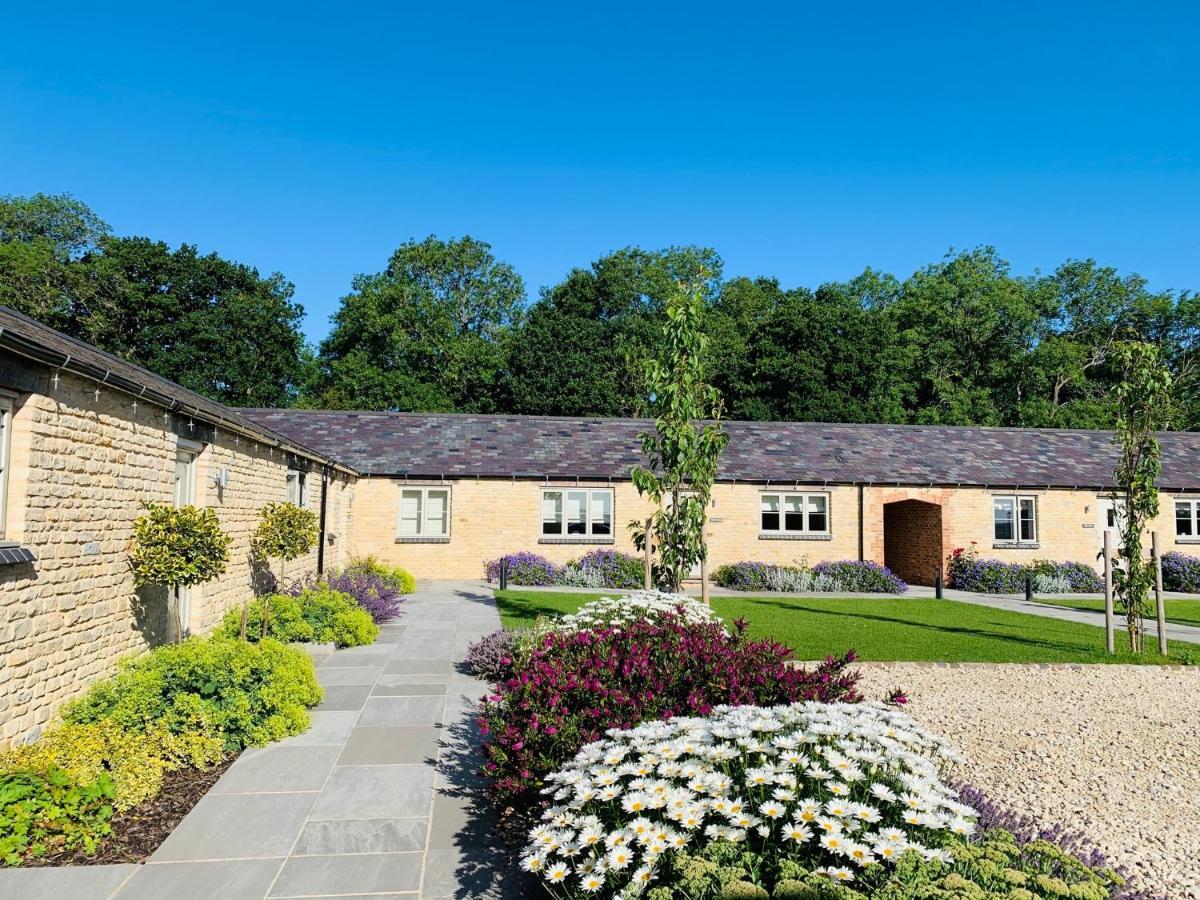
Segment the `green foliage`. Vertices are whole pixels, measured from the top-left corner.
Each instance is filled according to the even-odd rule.
[[[1037,898],[1061,898],[1065,900],[1108,900],[1124,888],[1125,882],[1113,869],[1091,867],[1056,845],[1040,839],[1020,845],[1009,831],[991,828],[972,841],[950,840],[945,847],[953,857],[950,862],[929,861],[910,851],[893,866],[876,865],[856,870],[854,882],[836,883],[787,859],[786,846],[776,855],[756,852],[745,845],[714,841],[691,853],[675,853],[664,856],[654,887],[647,892],[647,900],[733,900],[737,898],[770,898],[774,900],[1000,900],[1033,900]]]
[[[271,614],[270,635],[281,642],[333,643],[340,647],[358,646],[373,643],[379,632],[370,614],[346,594],[329,589],[325,584],[319,583],[296,596],[278,595],[254,600],[248,607],[247,640],[255,642],[262,641],[262,624],[267,603]],[[240,635],[242,610],[230,610],[217,633],[234,639]]]
[[[398,247],[383,273],[357,276],[334,319],[334,330],[321,345],[320,374],[305,401],[305,405],[346,409],[455,410],[489,411],[495,408],[495,388],[504,365],[503,336],[521,319],[525,290],[520,276],[509,265],[495,260],[487,243],[468,237],[446,241],[431,236],[421,242],[411,241]]]
[[[176,250],[149,238],[111,236],[109,227],[85,205],[71,197],[38,195],[30,197],[0,197],[0,302],[233,407],[287,405],[296,392],[305,369],[300,330],[304,309],[292,301],[293,287],[278,273],[262,278],[255,269],[211,254],[202,256],[194,245],[182,245]]]
[[[27,771],[47,776],[56,769],[64,773],[77,785],[92,784],[104,776],[110,777],[114,786],[113,805],[120,811],[158,795],[164,774],[185,767],[201,769],[215,765],[223,756],[223,741],[202,728],[176,734],[150,723],[144,731],[127,729],[109,718],[85,724],[66,723],[48,732],[36,742],[0,753],[0,772]]]
[[[323,696],[312,660],[302,651],[268,639],[255,644],[227,639],[189,639],[179,644],[160,647],[123,663],[118,674],[93,686],[83,697],[69,705],[62,714],[65,722],[83,724],[109,719],[125,729],[144,732],[157,727],[179,736],[191,732],[219,734],[227,750],[237,750],[248,745],[259,745],[304,731],[311,722],[306,708],[319,704]]]
[[[98,842],[110,832],[115,791],[112,779],[103,773],[92,783],[77,785],[63,771],[52,769],[44,773],[14,771],[0,774],[0,860],[6,865],[17,865],[28,858],[37,858],[59,850],[81,848],[89,854],[95,851]]]
[[[655,418],[655,432],[640,435],[648,466],[634,466],[630,476],[640,495],[647,496],[658,508],[653,516],[649,536],[640,522],[631,523],[639,549],[650,539],[656,544],[658,556],[654,577],[666,590],[677,590],[692,567],[708,557],[703,533],[719,458],[729,437],[721,427],[721,399],[719,393],[704,381],[707,340],[702,328],[704,294],[701,286],[686,288],[680,285],[668,300],[662,352],[646,362],[646,386],[650,396],[649,409]],[[701,419],[713,420],[699,425]]]
[[[312,550],[318,538],[318,520],[315,513],[291,503],[271,502],[261,510],[259,522],[253,537],[254,546],[261,555],[291,561]]]
[[[1155,582],[1154,564],[1143,555],[1143,535],[1146,524],[1157,516],[1159,509],[1159,494],[1156,483],[1161,469],[1161,451],[1155,432],[1167,428],[1172,408],[1172,375],[1162,363],[1159,347],[1148,343],[1123,341],[1113,345],[1114,358],[1122,373],[1122,379],[1115,390],[1117,438],[1120,445],[1120,456],[1113,474],[1115,488],[1113,498],[1119,511],[1117,518],[1120,537],[1119,553],[1124,563],[1124,567],[1114,567],[1114,579],[1118,594],[1126,612],[1131,651],[1137,653],[1143,650],[1143,618],[1150,590]]]
[[[231,538],[221,530],[219,519],[213,510],[186,506],[178,508],[160,504],[146,503],[144,514],[134,522],[134,541],[130,551],[131,564],[137,585],[153,584],[174,587],[185,587],[209,581],[225,571]]]
[[[416,584],[414,576],[402,567],[385,565],[372,555],[357,557],[352,557],[345,569],[346,574],[373,574],[385,580],[403,594],[409,594],[415,590]]]

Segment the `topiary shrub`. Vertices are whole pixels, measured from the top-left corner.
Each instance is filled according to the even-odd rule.
[[[310,551],[318,539],[318,520],[316,514],[289,502],[268,504],[260,511],[260,520],[252,539],[252,543],[255,553],[262,557],[277,557],[280,561],[280,570],[277,583],[282,585],[286,563]],[[266,595],[261,605],[262,615],[261,631],[268,634],[271,612],[270,595]],[[243,621],[241,636],[246,637],[245,619],[249,614],[248,606],[244,605],[242,613]]]
[[[83,697],[67,706],[62,713],[67,723],[88,724],[108,719],[125,729],[142,732],[158,727],[178,736],[197,732],[218,734],[226,750],[235,751],[249,745],[260,745],[305,731],[311,722],[307,709],[318,704],[323,697],[311,658],[305,652],[270,639],[256,644],[215,637],[209,640],[190,639],[176,645],[164,646],[122,663],[117,675],[95,684]]]
[[[144,731],[127,729],[110,718],[85,724],[66,723],[46,733],[36,742],[0,753],[0,771],[28,771],[47,776],[54,770],[63,771],[75,785],[94,784],[103,774],[111,777],[114,787],[113,806],[122,811],[158,795],[165,773],[188,767],[200,769],[209,768],[221,760],[225,748],[220,737],[201,728],[177,734],[151,723]]]
[[[90,854],[94,852],[100,840],[110,833],[115,791],[112,779],[105,773],[89,784],[77,784],[61,770],[52,769],[44,773],[21,771],[0,773],[0,861],[11,866],[58,851],[80,848]]]
[[[249,606],[245,639],[254,642],[261,641],[265,607],[269,604],[271,611],[271,636],[281,641],[300,643],[332,643],[340,647],[358,646],[373,643],[379,633],[370,613],[362,607],[349,595],[333,589],[327,583],[317,583],[295,596],[284,594],[254,599]],[[242,628],[242,611],[230,610],[218,632],[230,638],[240,636]]]
[[[134,536],[129,552],[131,568],[137,585],[159,585],[174,589],[201,584],[216,578],[226,570],[231,537],[222,531],[218,517],[212,509],[199,509],[190,505],[177,508],[166,505],[149,503],[144,505],[146,512],[134,521]],[[177,638],[182,639],[183,627],[177,607],[174,614]]]

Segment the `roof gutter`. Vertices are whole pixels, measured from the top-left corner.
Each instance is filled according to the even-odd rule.
[[[118,390],[139,400],[149,401],[172,412],[180,412],[209,425],[304,456],[349,475],[358,476],[356,471],[295,442],[287,441],[267,430],[248,428],[223,417],[214,417],[178,399],[140,382],[136,382],[44,346],[17,333],[0,327],[0,346],[35,362],[94,381],[107,388]]]

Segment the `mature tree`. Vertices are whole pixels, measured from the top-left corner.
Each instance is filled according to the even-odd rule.
[[[692,568],[707,559],[704,531],[720,456],[729,438],[721,423],[722,405],[719,392],[705,382],[707,338],[703,331],[705,298],[703,286],[697,283],[678,285],[669,298],[656,354],[646,361],[646,385],[649,392],[648,410],[654,418],[655,430],[640,435],[648,466],[636,466],[630,474],[637,491],[657,505],[648,530],[642,522],[631,523],[635,541],[644,549],[646,541],[652,541],[658,553],[654,579],[664,590],[677,591]]]
[[[322,375],[304,403],[334,408],[442,411],[493,411],[496,407],[496,385],[502,373],[505,334],[521,320],[525,285],[512,267],[495,259],[488,244],[470,237],[443,241],[433,236],[404,244],[395,251],[385,272],[357,276],[334,319],[334,330],[321,346]]]
[[[635,415],[643,411],[645,391],[642,381],[645,360],[654,353],[661,338],[659,329],[669,297],[680,280],[696,284],[707,304],[718,291],[721,261],[713,250],[694,247],[674,247],[657,252],[628,247],[601,258],[588,269],[574,269],[563,282],[544,291],[540,300],[532,307],[523,328],[513,335],[509,353],[505,403],[513,412],[533,414],[590,415]]]
[[[263,278],[254,269],[184,245],[177,250],[145,238],[117,238],[87,206],[65,195],[54,197],[40,195],[0,198],[0,302],[220,401],[234,405],[286,405],[294,395],[300,373],[301,337],[297,327],[304,311],[291,301],[292,288],[279,273]]]
[[[68,195],[36,194],[30,197],[0,196],[0,303],[20,310],[51,326],[95,342],[111,332],[109,316],[118,294],[117,285],[101,279],[79,262],[82,257],[95,251],[99,241],[109,233],[109,226],[84,204]]]
[[[1124,564],[1115,573],[1118,593],[1126,612],[1131,652],[1141,653],[1143,649],[1143,619],[1150,590],[1155,581],[1154,566],[1143,556],[1143,535],[1146,524],[1157,516],[1159,509],[1159,493],[1156,482],[1161,470],[1161,449],[1155,433],[1166,428],[1170,421],[1172,378],[1162,361],[1160,347],[1146,342],[1118,341],[1111,346],[1122,378],[1115,391],[1117,438],[1121,452],[1113,475],[1115,487],[1113,499],[1119,510],[1120,554]]]
[[[294,288],[278,272],[264,278],[254,268],[210,254],[203,255],[191,244],[172,250],[167,244],[144,238],[101,238],[99,251],[83,259],[96,273],[122,283],[121,300],[113,318],[114,333],[105,340],[105,348],[214,399],[235,406],[289,406],[297,391],[302,374],[300,354],[304,343],[298,329],[304,310],[292,300]]]

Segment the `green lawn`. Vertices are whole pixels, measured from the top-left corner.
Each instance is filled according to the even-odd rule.
[[[795,649],[795,659],[817,659],[854,648],[864,660],[891,661],[999,662],[1133,662],[1160,663],[1168,660],[1150,654],[1140,657],[1105,654],[1102,628],[946,600],[922,599],[793,599],[750,597],[713,597],[712,606],[724,620],[747,619],[752,636],[777,640]],[[504,627],[517,628],[530,625],[540,615],[552,616],[572,611],[586,601],[600,595],[507,590],[495,592]],[[1172,653],[1196,652],[1198,645],[1171,643]]]
[[[1200,627],[1200,599],[1167,599],[1165,612],[1168,622]],[[1103,611],[1104,603],[1103,598],[1057,598],[1044,596],[1035,598],[1035,602],[1078,609]],[[1151,605],[1148,611],[1148,618],[1154,618],[1153,598],[1151,598]],[[1124,616],[1123,612],[1117,611],[1118,618]]]

